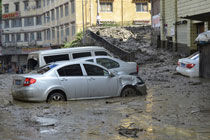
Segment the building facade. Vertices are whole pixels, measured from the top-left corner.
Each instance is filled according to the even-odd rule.
[[[161,46],[170,48],[179,52],[187,55],[199,49],[198,48],[197,46],[194,42],[195,39],[200,33],[205,31],[209,29],[209,23],[210,11],[208,7],[210,6],[210,1],[202,0],[160,0],[160,19],[161,23],[160,26],[160,30]]]
[[[133,24],[150,24],[151,20],[150,11],[150,5],[149,0],[81,0],[2,0],[2,46],[1,57],[3,60],[3,65],[10,65],[6,67],[12,67],[13,69],[18,66],[26,64],[27,54],[33,51],[45,49],[58,48],[66,42],[70,41],[74,38],[75,34],[91,26],[96,25],[97,15],[99,16],[102,23],[116,23],[122,25]]]

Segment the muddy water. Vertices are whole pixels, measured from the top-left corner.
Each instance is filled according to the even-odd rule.
[[[105,140],[109,139],[118,140],[131,140],[135,139],[148,140],[210,140],[210,80],[206,80],[198,78],[190,78],[182,76],[175,72],[175,65],[172,63],[152,63],[150,64],[140,66],[140,74],[145,81],[148,87],[148,94],[145,96],[140,96],[125,98],[114,98],[98,100],[93,100],[71,101],[60,103],[46,104],[48,103],[26,103],[17,101],[13,101],[9,90],[11,79],[11,75],[0,75],[0,140],[34,140],[41,139],[46,140],[51,139],[68,140],[72,139],[97,140]]]

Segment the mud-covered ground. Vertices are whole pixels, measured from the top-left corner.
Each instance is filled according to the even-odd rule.
[[[145,80],[148,88],[148,94],[145,96],[140,96],[124,98],[115,98],[96,100],[69,101],[62,103],[55,103],[51,104],[43,103],[25,103],[17,101],[13,101],[10,91],[10,88],[12,81],[11,75],[0,75],[0,140],[39,140],[37,139],[48,140],[50,139],[55,140],[70,140],[74,139],[93,140],[105,140],[109,139],[114,140],[125,140],[129,139],[144,140],[210,140],[210,80],[208,80],[197,78],[190,78],[177,74],[175,70],[177,59],[172,57],[172,55],[166,60],[151,62],[140,66],[140,71],[139,75]]]

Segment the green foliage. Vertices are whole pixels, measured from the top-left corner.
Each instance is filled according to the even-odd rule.
[[[65,48],[75,47],[82,46],[83,32],[78,32],[80,33],[77,33],[74,40],[70,42],[66,42],[64,45],[64,49]]]

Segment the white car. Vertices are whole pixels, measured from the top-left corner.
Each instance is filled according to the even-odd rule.
[[[115,73],[119,73],[133,75],[137,75],[139,71],[139,68],[137,63],[135,62],[126,62],[119,59],[108,56],[92,56],[94,57],[90,57],[80,58],[83,60],[96,63],[103,66],[108,69]]]
[[[197,52],[195,53],[190,56],[186,58],[179,59],[178,62],[178,66],[176,67],[176,71],[182,74],[183,75],[191,77],[199,77],[199,53]]]

